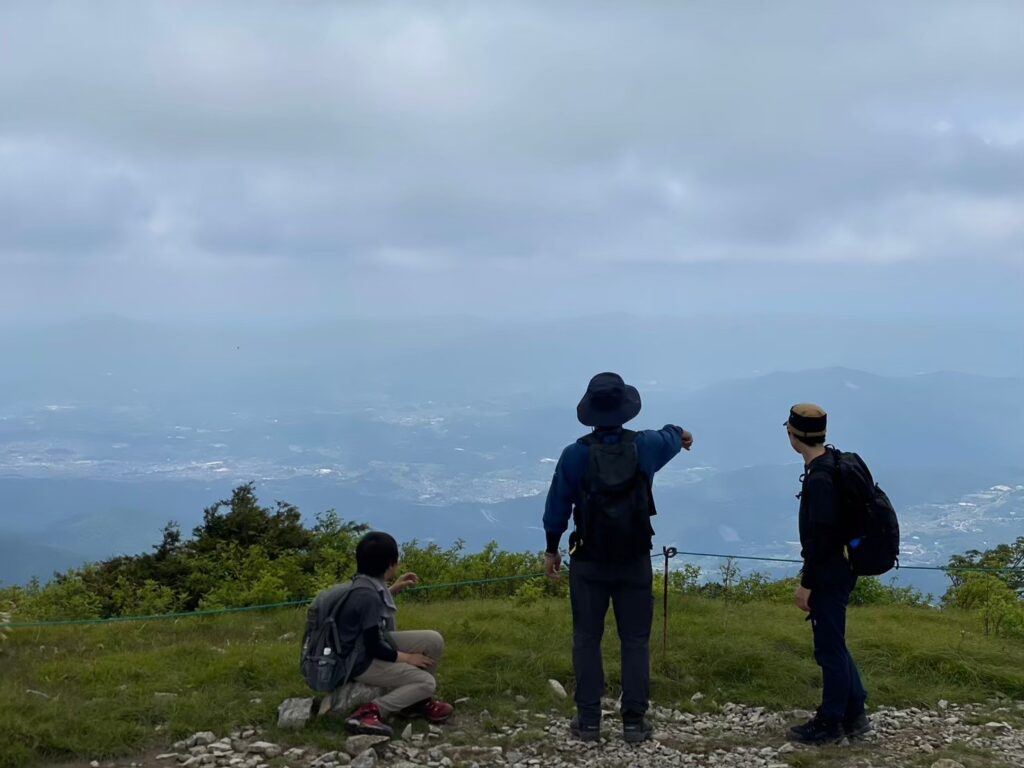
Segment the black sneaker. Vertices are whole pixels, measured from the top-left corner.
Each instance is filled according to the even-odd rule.
[[[873,725],[864,712],[854,717],[844,719],[842,725],[845,735],[849,738],[856,738],[865,735],[873,730]]]
[[[573,738],[585,742],[597,742],[600,738],[600,724],[581,724],[578,717],[573,717],[570,723],[570,733]]]
[[[653,728],[650,722],[644,717],[623,719],[623,732],[624,740],[628,743],[640,743],[652,738]]]
[[[846,736],[841,722],[837,720],[828,720],[816,715],[804,724],[791,727],[788,733],[789,740],[805,744],[814,745],[837,743],[843,740]]]

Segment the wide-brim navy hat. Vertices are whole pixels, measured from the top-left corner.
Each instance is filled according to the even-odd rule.
[[[591,379],[586,392],[577,407],[577,418],[583,425],[591,427],[612,427],[621,426],[637,416],[641,409],[641,398],[637,389],[625,383],[620,375],[611,372],[599,373]]]

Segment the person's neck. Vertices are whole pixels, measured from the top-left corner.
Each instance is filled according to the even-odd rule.
[[[824,445],[817,445],[813,446],[801,446],[799,451],[804,460],[805,467],[810,465],[814,460],[824,455],[827,450]]]

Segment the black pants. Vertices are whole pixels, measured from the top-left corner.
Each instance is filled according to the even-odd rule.
[[[811,612],[809,617],[812,622],[815,660],[822,670],[823,682],[823,692],[820,713],[822,717],[833,720],[855,717],[863,713],[867,694],[862,684],[858,669],[846,645],[845,637],[847,607],[855,578],[851,578],[852,584],[847,588],[843,586],[812,590],[810,602]]]
[[[624,715],[642,716],[648,710],[650,681],[649,658],[649,641],[653,617],[652,568],[650,557],[623,565],[573,560],[570,569],[570,591],[573,620],[573,662],[576,680],[575,700],[580,721],[584,724],[598,724],[601,714],[600,700],[604,690],[604,676],[601,646],[609,600],[613,605],[621,647],[622,710]]]

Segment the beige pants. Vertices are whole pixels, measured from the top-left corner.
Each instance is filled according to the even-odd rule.
[[[357,682],[388,689],[388,693],[375,701],[384,716],[391,715],[419,702],[432,697],[437,687],[435,675],[444,650],[444,639],[438,632],[430,630],[416,631],[403,631],[391,633],[399,650],[408,653],[422,653],[435,661],[435,665],[429,670],[423,670],[409,664],[396,662],[386,662],[374,659],[368,669],[356,678]]]

